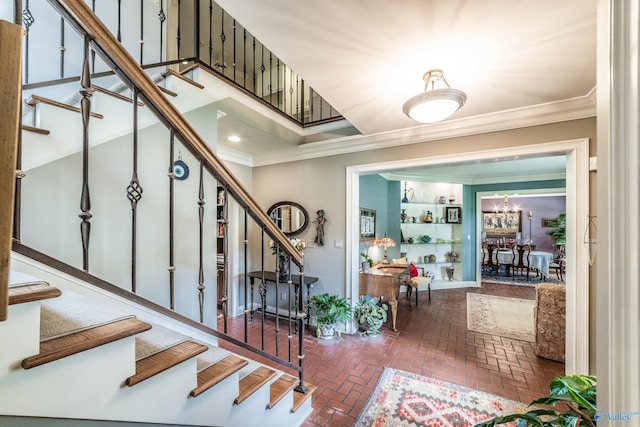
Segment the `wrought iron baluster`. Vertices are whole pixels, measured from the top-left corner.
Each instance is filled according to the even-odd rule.
[[[232,26],[233,32],[232,40],[233,44],[233,81],[237,83],[236,76],[236,70],[237,60],[236,53],[237,55],[236,48],[236,21],[237,20],[233,19],[233,28]]]
[[[21,237],[21,182],[25,175],[21,169],[22,167],[22,132],[18,132],[18,136],[16,156],[16,174],[14,198],[13,227],[12,236],[16,241],[20,241]],[[21,26],[23,25],[22,0],[14,0],[14,23]],[[19,117],[22,117],[22,103],[20,103],[20,107]],[[26,28],[28,38],[28,27],[27,30]]]
[[[213,62],[213,0],[209,0],[209,60],[208,65],[211,66]]]
[[[261,65],[260,69],[261,75],[261,84],[260,97],[262,98],[264,94],[264,75],[266,68],[264,64],[264,45],[261,44]]]
[[[136,292],[137,252],[137,206],[142,197],[143,189],[140,184],[138,177],[138,172],[137,168],[138,162],[138,91],[134,87],[132,96],[133,106],[133,153],[132,176],[129,184],[126,189],[127,197],[130,202],[132,214],[131,220],[132,224],[131,231],[131,289],[134,294]]]
[[[296,74],[296,87],[298,96],[296,98],[296,105],[295,109],[297,118],[298,116],[298,121],[303,124],[303,119],[302,117],[300,105],[303,101],[303,96],[301,93],[301,88],[299,75]]]
[[[163,25],[167,18],[163,8],[163,1],[165,0],[160,0],[159,4],[160,8],[159,10],[158,17],[160,24],[159,34],[160,48],[159,46],[160,53],[159,57],[161,63],[163,60],[164,47],[163,42]]]
[[[140,36],[139,40],[140,48],[140,58],[139,62],[141,65],[144,64],[143,59],[144,34],[144,0],[140,0]]]
[[[222,11],[221,16],[220,30],[221,50],[221,61],[220,59],[221,67],[221,73],[224,77],[226,69],[225,58],[225,49],[226,35],[224,31],[224,15],[225,15],[224,11]]]
[[[24,65],[24,84],[29,84],[29,61],[30,43],[29,28],[34,24],[35,20],[30,10],[29,5],[29,0],[26,0],[25,8],[22,12],[21,20],[25,29],[26,34],[25,37]]]
[[[195,58],[195,62],[198,63],[200,60],[200,0],[195,0],[194,8],[193,29],[193,57]]]
[[[293,110],[294,112],[293,105],[294,96],[293,79],[293,73],[292,69],[289,75],[289,105],[288,114],[292,116],[293,116]]]
[[[198,203],[199,227],[199,263],[198,286],[199,307],[200,315],[200,322],[204,323],[204,291],[205,287],[204,282],[204,255],[203,251],[204,245],[204,207],[205,203],[204,196],[204,176],[203,163],[201,160],[200,165]]]
[[[228,257],[228,188],[225,184],[223,188],[224,194],[224,199],[222,211],[223,215],[223,255],[224,253],[223,262],[223,292],[222,303],[223,315],[224,331],[227,332],[228,324],[228,304],[229,296],[228,283],[229,279],[228,270],[229,268]],[[245,214],[246,216],[246,209]]]
[[[300,115],[300,123],[305,124],[305,87],[304,80],[300,79],[300,93],[299,91],[300,97],[300,104],[301,108]]]
[[[22,1],[20,0],[14,0],[14,6],[13,10],[14,14],[14,18],[13,22],[18,25],[22,26]]]
[[[60,49],[59,47],[60,53],[60,79],[64,78],[64,65],[66,48],[65,45],[65,23],[63,18],[60,18]]]
[[[91,69],[95,71],[95,66],[96,54],[95,50],[91,50]],[[92,10],[95,14],[95,8],[96,0],[92,0]]]
[[[269,51],[269,83],[268,87],[269,91],[269,104],[273,106],[273,56],[271,51]]]
[[[181,14],[182,10],[181,5],[181,0],[178,0],[178,15],[177,19],[178,19],[176,35],[177,51],[177,55],[178,59],[181,59],[181,27]]]
[[[276,65],[277,71],[276,76],[277,80],[276,85],[276,90],[277,98],[276,96],[277,102],[277,107],[280,111],[282,109],[281,104],[281,97],[280,76],[280,61],[278,57],[277,59]]]
[[[292,305],[291,294],[292,296],[292,282],[290,279],[288,282],[287,298],[288,296],[287,303],[287,311],[288,333],[287,337],[288,341],[288,353],[287,360],[291,363],[292,351],[292,339],[293,337],[291,309]],[[302,285],[300,283],[300,288]]]
[[[253,57],[252,65],[253,83],[253,90],[252,92],[255,96],[257,89],[257,84],[256,65],[255,67],[256,61],[256,39],[254,36],[253,39],[252,45],[253,49],[252,51]]]
[[[81,219],[80,229],[83,255],[83,270],[89,272],[89,251],[90,233],[91,225],[90,220],[92,216],[90,211],[91,207],[89,183],[89,127],[91,107],[91,98],[93,90],[91,87],[91,79],[89,67],[89,44],[90,40],[88,34],[84,38],[84,50],[80,92],[81,98],[80,102],[83,125],[82,156],[82,182],[80,202],[81,213],[78,215]]]
[[[299,383],[295,388],[296,391],[306,394],[308,390],[304,383],[304,343],[305,319],[309,314],[304,310],[308,310],[308,303],[306,309],[304,306],[304,293],[302,289],[304,282],[304,264],[300,266],[299,275],[299,291],[297,295],[298,299],[297,300],[298,307],[297,312],[297,323],[296,327],[298,332],[298,350],[299,372]]]
[[[243,28],[243,87],[246,88],[247,67],[246,60],[247,62],[246,53],[246,44],[247,38],[246,29]]]
[[[121,30],[122,27],[121,22],[121,11],[122,13],[121,6],[121,0],[118,0],[117,15],[118,20],[117,27],[117,40],[122,43]]]
[[[168,266],[169,275],[170,310],[174,308],[174,298],[175,276],[175,272],[176,268],[174,262],[174,249],[175,245],[174,238],[174,212],[175,208],[174,203],[174,189],[175,175],[173,166],[174,162],[175,131],[172,127],[170,130],[170,149],[168,173],[169,181],[169,268]]]

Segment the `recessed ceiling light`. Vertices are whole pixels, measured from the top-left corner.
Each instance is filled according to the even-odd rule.
[[[240,142],[241,140],[242,139],[238,136],[234,135],[228,137],[228,141],[233,142]]]

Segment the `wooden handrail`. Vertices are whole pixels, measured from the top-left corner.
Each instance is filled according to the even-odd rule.
[[[21,71],[22,36],[23,31],[21,26],[4,21],[0,21],[0,74],[0,93],[4,95],[0,107],[0,117],[4,118],[0,122],[0,206],[3,206],[0,210],[0,321],[6,320],[8,312],[8,291],[10,259],[11,254],[16,170],[16,158],[20,125]]]
[[[247,212],[281,248],[285,252],[290,256],[292,262],[302,268],[303,264],[303,256],[294,247],[290,241],[247,192],[237,179],[213,152],[205,141],[193,128],[175,106],[163,96],[160,89],[136,61],[117,40],[110,31],[97,17],[84,0],[48,0],[52,6],[77,32],[90,38],[92,46],[111,67],[121,79],[131,87],[135,87],[146,106],[154,112],[159,120],[174,131],[176,135],[195,157],[202,161],[206,169],[215,176],[217,180],[227,187],[227,190]]]

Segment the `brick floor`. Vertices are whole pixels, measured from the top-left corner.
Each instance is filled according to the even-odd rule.
[[[320,340],[309,334],[305,335],[305,380],[319,387],[313,395],[313,411],[302,427],[331,426],[351,426],[371,394],[384,367],[395,368],[480,390],[527,403],[536,398],[547,394],[551,379],[564,373],[564,364],[536,357],[532,343],[474,332],[466,330],[466,293],[471,292],[534,299],[535,291],[533,287],[508,285],[485,284],[480,288],[469,288],[432,291],[432,300],[428,301],[426,292],[420,292],[419,306],[411,306],[401,294],[398,311],[397,332],[391,330],[388,322],[383,327],[381,336],[371,338],[345,334],[333,340]],[[229,330],[242,330],[243,324],[242,317],[229,320]],[[265,341],[265,347],[275,349],[274,338]],[[280,341],[281,352],[286,351],[286,334]],[[259,317],[248,327],[256,329],[261,322]],[[265,324],[274,324],[273,319],[266,315]],[[280,324],[281,330],[286,330],[286,322]],[[221,343],[232,350],[242,352]]]

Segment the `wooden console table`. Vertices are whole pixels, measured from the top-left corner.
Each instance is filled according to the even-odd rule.
[[[266,312],[265,309],[267,289],[267,284],[270,283],[276,284],[276,273],[272,271],[254,271],[247,274],[250,280],[251,292],[250,291],[251,304],[251,308],[250,312],[251,320],[253,320],[254,308],[254,301],[253,296],[254,284],[256,279],[260,280],[259,288],[259,292],[261,299],[261,311]],[[309,307],[310,289],[313,283],[318,281],[318,277],[309,276],[305,275],[301,276],[297,274],[291,274],[291,280],[295,289],[296,315],[298,312],[299,308],[297,303],[300,290],[301,281],[306,287],[305,301],[303,305],[306,311],[306,319],[305,321],[308,325],[309,317]],[[287,286],[287,282],[279,281],[280,285]],[[276,294],[276,307],[277,305],[278,297]]]
[[[396,324],[398,300],[401,285],[410,286],[410,278],[409,265],[399,264],[383,264],[379,263],[370,268],[368,274],[362,273],[359,274],[359,295],[367,294],[376,297],[380,297],[387,300],[391,308],[392,314],[392,330],[397,331]]]

